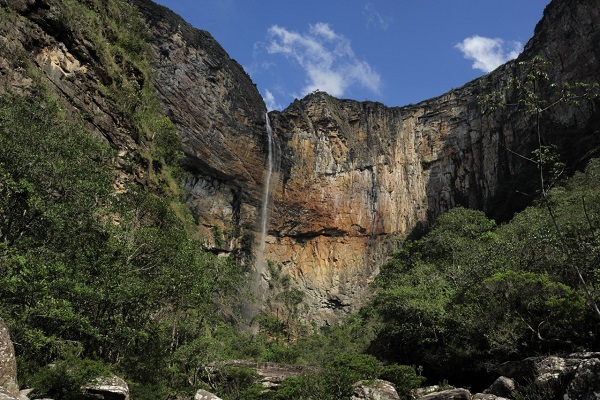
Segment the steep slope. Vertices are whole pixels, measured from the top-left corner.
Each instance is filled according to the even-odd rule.
[[[265,123],[266,107],[257,89],[240,65],[229,57],[220,45],[207,32],[195,29],[169,10],[148,0],[133,0],[148,22],[151,33],[150,40],[156,55],[155,72],[156,86],[166,113],[176,125],[184,143],[186,169],[192,173],[183,184],[189,191],[189,201],[198,219],[198,227],[208,247],[213,248],[215,252],[230,252],[240,248],[246,231],[246,241],[253,239],[252,232],[259,218],[266,149]],[[245,243],[246,251],[250,250],[251,244]]]
[[[368,284],[397,241],[441,213],[458,205],[479,208],[502,219],[531,200],[517,192],[533,192],[526,177],[536,168],[521,156],[528,156],[535,147],[532,119],[510,107],[493,115],[482,115],[479,96],[501,88],[521,71],[518,62],[538,55],[554,63],[550,71],[551,82],[599,81],[600,1],[556,0],[549,5],[523,55],[483,77],[438,97],[411,106],[390,108],[378,103],[341,100],[318,92],[290,105],[284,112],[271,112],[280,169],[275,173],[265,256],[269,268],[262,274],[261,287],[271,311],[282,314],[301,311],[305,319],[320,325],[334,322],[345,313],[355,310],[368,295]],[[218,251],[256,252],[261,198],[267,148],[263,117],[264,106],[248,77],[205,32],[195,30],[166,10],[144,0],[134,0],[151,25],[153,46],[157,56],[157,87],[164,105],[184,140],[191,176],[186,182],[201,230],[210,234],[206,244]],[[545,140],[558,144],[570,168],[576,166],[598,150],[598,114],[589,102],[576,109],[560,106],[546,123]],[[294,288],[304,293],[290,306],[289,299]]]
[[[529,156],[536,145],[533,117],[510,107],[492,115],[483,115],[478,96],[500,89],[508,80],[521,74],[518,63],[539,55],[553,64],[549,72],[551,82],[600,82],[599,64],[600,1],[555,1],[548,8],[533,38],[520,58],[477,80],[441,96],[412,106],[391,108],[375,103],[338,100],[320,92],[297,102],[281,113],[272,113],[273,125],[281,147],[281,171],[275,195],[265,258],[281,268],[280,274],[289,274],[293,285],[302,289],[310,308],[308,315],[322,323],[356,307],[368,293],[368,283],[397,239],[450,208],[460,205],[484,210],[500,218],[505,217],[531,200],[527,195],[535,192],[530,179],[535,166],[521,156]],[[557,107],[544,123],[544,142],[557,144],[567,164],[572,168],[599,150],[598,115],[593,103],[585,102],[578,108],[567,105]]]

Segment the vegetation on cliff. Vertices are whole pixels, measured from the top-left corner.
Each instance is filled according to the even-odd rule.
[[[2,46],[0,55],[23,74],[28,83],[27,93],[14,93],[4,87],[0,101],[0,313],[11,330],[19,361],[21,385],[33,385],[48,395],[69,398],[64,389],[75,387],[92,372],[111,370],[125,375],[138,398],[163,398],[194,373],[187,354],[192,348],[210,351],[199,343],[208,341],[220,330],[232,330],[223,325],[222,313],[237,299],[242,272],[233,264],[202,251],[188,230],[191,216],[179,199],[178,163],[182,148],[173,124],[161,114],[151,79],[150,57],[143,23],[132,7],[121,1],[63,1],[54,2],[57,29],[72,43],[83,44],[96,60],[92,67],[101,79],[93,83],[137,148],[125,149],[133,156],[123,159],[118,143],[98,139],[91,129],[89,114],[73,108],[46,78],[23,48]],[[3,5],[2,11],[11,21],[19,21],[15,11]],[[133,176],[128,184],[118,181],[123,174]],[[145,179],[135,182],[139,170]],[[47,368],[52,363],[59,373]]]

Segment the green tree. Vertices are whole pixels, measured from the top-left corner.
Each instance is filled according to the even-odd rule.
[[[566,239],[562,224],[557,217],[556,208],[553,202],[549,191],[556,183],[563,172],[565,164],[561,161],[555,144],[549,143],[548,133],[544,132],[543,119],[547,112],[560,106],[565,105],[577,107],[583,101],[592,101],[599,96],[600,85],[596,83],[591,84],[582,82],[571,83],[567,82],[562,83],[552,82],[547,71],[551,63],[540,57],[535,57],[530,60],[517,63],[516,77],[510,81],[507,87],[482,97],[483,113],[492,112],[510,107],[515,107],[533,120],[532,125],[537,143],[531,155],[515,154],[535,165],[538,171],[539,197],[550,217],[562,251],[565,255],[568,264],[577,277],[586,296],[590,307],[600,319],[600,309],[597,304],[594,294],[573,254],[573,250]]]

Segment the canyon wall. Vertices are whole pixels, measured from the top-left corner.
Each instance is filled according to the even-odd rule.
[[[535,192],[534,165],[525,159],[537,145],[533,115],[508,107],[483,115],[479,96],[505,88],[510,80],[523,74],[520,62],[539,56],[552,62],[548,72],[551,82],[600,82],[600,0],[554,0],[549,4],[522,56],[493,72],[438,97],[402,107],[389,107],[379,103],[343,100],[318,92],[292,103],[285,111],[269,113],[274,135],[276,169],[273,174],[264,260],[266,266],[259,278],[260,296],[266,310],[278,315],[293,314],[316,327],[334,323],[349,312],[356,311],[369,295],[369,284],[401,239],[428,225],[439,214],[457,205],[480,209],[501,220],[524,206]],[[148,0],[129,0],[145,18],[154,56],[154,83],[165,114],[175,123],[184,145],[186,198],[193,211],[200,241],[209,250],[235,259],[250,272],[256,262],[268,148],[264,101],[245,70],[206,32],[192,27],[172,12]],[[114,163],[124,178],[146,185],[152,162],[143,156],[150,144],[136,138],[136,132],[99,87],[110,77],[91,43],[64,31],[59,2],[51,0],[7,0],[7,4],[25,19],[7,16],[0,33],[0,44],[15,55],[11,58],[0,58],[0,92],[29,92],[33,86],[17,60],[32,55],[39,70],[39,77],[76,112],[81,112],[90,130],[119,150]],[[597,101],[582,101],[579,107],[558,103],[543,122],[543,141],[557,145],[570,169],[581,167],[588,158],[599,154],[600,127]],[[132,70],[128,80],[143,79]],[[515,94],[508,91],[505,98],[515,101]]]
[[[537,143],[532,116],[510,107],[488,115],[481,113],[480,96],[505,87],[511,78],[519,78],[521,62],[539,55],[551,62],[550,77],[553,82],[600,81],[599,61],[600,1],[556,0],[550,4],[522,56],[495,71],[436,98],[403,107],[388,107],[380,103],[343,100],[318,92],[296,101],[283,111],[269,113],[275,136],[277,168],[273,176],[265,257],[267,267],[260,277],[261,295],[267,309],[281,315],[292,310],[306,321],[319,326],[333,323],[348,312],[355,311],[369,295],[369,286],[388,254],[398,246],[398,239],[431,222],[434,217],[456,205],[481,209],[498,218],[506,217],[530,201],[522,192],[535,192],[525,177],[536,168],[521,156],[529,156]],[[201,229],[206,233],[206,245],[218,252],[244,254],[250,265],[260,235],[258,225],[267,153],[264,106],[250,80],[207,33],[193,29],[166,10],[147,1],[135,0],[152,26],[152,41],[157,54],[156,83],[168,115],[174,120],[184,140],[190,174],[185,183]],[[592,102],[578,107],[557,107],[543,126],[546,142],[559,144],[569,166],[574,167],[598,151],[598,115]],[[302,291],[303,303],[290,304],[283,300],[293,289]]]

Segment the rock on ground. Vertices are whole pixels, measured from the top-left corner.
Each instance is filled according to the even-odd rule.
[[[127,383],[121,378],[115,375],[114,376],[97,378],[92,382],[84,386],[84,391],[87,396],[99,399],[108,400],[129,400],[129,389]]]
[[[370,381],[359,381],[355,386],[353,394],[350,400],[401,400],[393,384],[387,381],[381,380],[372,380]]]
[[[194,400],[221,400],[220,398],[213,394],[204,390],[200,389],[196,393],[194,397]]]
[[[19,398],[19,389],[17,381],[17,368],[14,349],[8,330],[3,320],[0,317],[0,399],[4,399]]]
[[[471,394],[468,390],[460,388],[451,389],[433,393],[422,397],[419,397],[418,400],[471,400]]]

